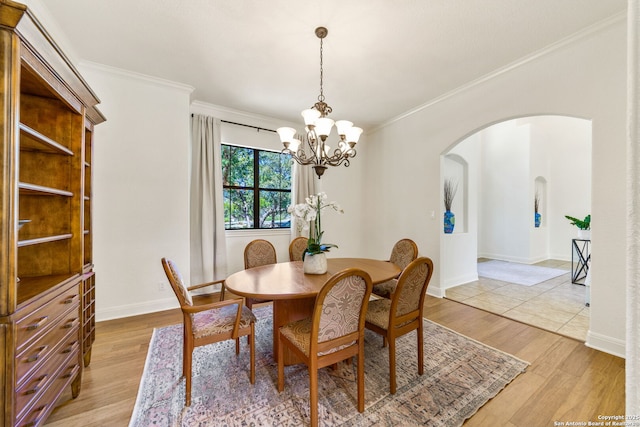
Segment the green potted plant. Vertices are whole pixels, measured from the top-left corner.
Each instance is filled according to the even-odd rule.
[[[578,234],[578,238],[588,240],[590,239],[590,232],[591,216],[589,213],[583,220],[567,215],[564,216],[571,222],[571,225],[575,225],[579,229]]]

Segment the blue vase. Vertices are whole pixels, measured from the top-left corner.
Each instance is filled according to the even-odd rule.
[[[455,214],[448,210],[444,213],[444,233],[446,234],[450,234],[453,232],[455,224]]]
[[[540,227],[541,221],[541,214],[535,211],[534,222],[536,228]]]

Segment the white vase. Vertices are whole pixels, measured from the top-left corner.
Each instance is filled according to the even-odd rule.
[[[589,240],[591,239],[591,230],[580,230],[579,228],[578,233],[578,239]]]
[[[303,263],[303,270],[305,274],[323,274],[327,272],[327,261],[325,253],[322,253],[311,255],[307,253],[305,256]]]

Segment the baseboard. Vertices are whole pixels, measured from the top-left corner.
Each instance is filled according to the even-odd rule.
[[[527,264],[529,263],[529,259],[527,258],[501,254],[489,253],[479,253],[477,258],[486,258],[496,260],[512,262]]]
[[[427,290],[427,295],[429,295],[438,298],[444,298],[445,296],[445,289],[438,287],[433,287],[429,286]]]
[[[517,257],[509,255],[498,254],[482,253],[483,254],[478,254],[478,258],[486,258],[490,259],[517,263],[530,265],[535,264],[539,262],[545,261],[548,259],[558,259],[553,257],[549,258],[545,257],[537,257],[533,258]]]
[[[444,283],[444,287],[440,289],[449,289],[449,288],[468,283],[473,282],[478,280],[477,270],[475,273],[470,273],[462,275],[457,276],[452,278],[446,278]]]
[[[568,258],[567,256],[564,252],[563,254],[552,254],[550,255],[550,259],[563,261],[568,262],[572,261],[570,255]]]
[[[123,305],[100,310],[97,306],[96,313],[96,321],[103,321],[138,315],[145,314],[172,309],[179,307],[176,299],[173,295],[171,298],[149,301],[142,303]]]
[[[625,358],[626,352],[626,345],[625,341],[607,336],[588,331],[585,346],[607,353],[623,358]]]

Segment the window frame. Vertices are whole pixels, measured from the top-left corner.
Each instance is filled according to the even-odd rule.
[[[260,187],[260,152],[272,153],[289,158],[288,160],[292,162],[291,156],[280,151],[268,149],[245,146],[222,142],[221,145],[221,154],[223,151],[223,146],[252,150],[253,158],[253,186],[249,187],[248,186],[228,185],[224,184],[224,176],[223,179],[223,194],[225,190],[248,190],[253,191],[253,227],[239,228],[227,228],[227,222],[225,219],[225,232],[252,231],[256,231],[273,230],[271,231],[285,230],[289,232],[291,228],[291,224],[287,227],[260,227],[260,191],[265,192],[288,193],[291,201],[292,187],[292,181],[288,189],[276,188]],[[291,172],[291,182],[293,179],[293,169]]]

